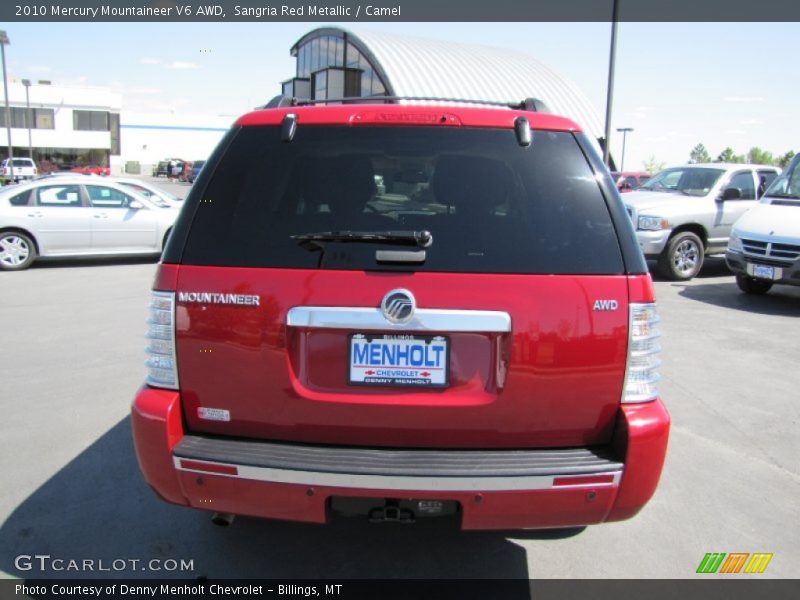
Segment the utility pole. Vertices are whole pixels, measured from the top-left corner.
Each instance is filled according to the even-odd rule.
[[[0,30],[0,53],[2,56],[3,79],[5,102],[5,111],[6,125],[8,140],[8,163],[10,170],[10,176],[12,182],[14,180],[13,151],[11,138],[10,113],[8,95],[7,76],[4,46],[11,43],[5,31]]]
[[[26,122],[28,131],[29,149],[29,157],[32,161],[33,159],[32,136],[31,132],[32,126],[32,112],[30,107],[29,90],[32,82],[28,79],[23,79],[21,83],[25,86],[26,94]]]
[[[617,24],[618,16],[618,0],[613,0],[612,25],[607,90],[607,98],[605,124],[605,139],[603,151],[603,161],[608,167],[610,163],[609,154],[611,127],[611,120],[613,97],[616,45]]]
[[[624,171],[625,150],[626,146],[626,137],[627,133],[635,131],[633,128],[628,127],[626,128],[617,128],[616,131],[623,133],[623,140],[621,160],[620,171]]]

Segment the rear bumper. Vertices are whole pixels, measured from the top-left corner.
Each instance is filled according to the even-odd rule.
[[[406,450],[327,448],[246,440],[211,438],[184,434],[178,393],[144,387],[137,395],[132,409],[132,424],[137,456],[145,480],[163,500],[205,510],[260,517],[321,523],[328,519],[330,501],[333,497],[456,501],[460,508],[462,529],[505,529],[579,526],[629,518],[641,509],[655,491],[665,456],[670,417],[659,401],[620,408],[614,443],[607,449],[475,451]]]

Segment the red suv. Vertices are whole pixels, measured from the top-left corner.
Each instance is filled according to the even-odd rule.
[[[215,522],[230,523],[233,514],[322,523],[335,514],[362,515],[373,521],[410,521],[424,517],[455,514],[464,529],[569,527],[626,519],[637,513],[655,492],[665,455],[670,420],[656,389],[660,351],[653,288],[630,221],[611,178],[589,140],[571,120],[531,110],[538,102],[496,107],[384,104],[295,105],[283,99],[240,118],[203,168],[174,227],[155,280],[150,307],[147,380],[134,399],[132,423],[137,456],[144,478],[165,501],[217,513]]]

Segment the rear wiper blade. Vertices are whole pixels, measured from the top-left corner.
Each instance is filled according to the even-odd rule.
[[[333,231],[313,232],[301,234],[291,235],[290,238],[304,244],[319,242],[371,243],[377,243],[416,246],[422,248],[430,247],[433,242],[433,237],[430,231],[426,230],[418,231],[345,231]]]

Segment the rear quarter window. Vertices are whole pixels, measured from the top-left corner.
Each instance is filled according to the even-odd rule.
[[[9,203],[13,206],[28,206],[31,193],[30,189],[23,192],[13,196],[9,199]]]
[[[567,132],[535,131],[530,148],[520,148],[512,131],[493,129],[402,127],[300,127],[292,143],[281,142],[278,127],[244,127],[235,136],[197,202],[181,260],[188,264],[226,266],[508,273],[615,274],[625,272],[616,233],[599,185],[574,135]],[[312,247],[300,245],[290,236],[323,231],[417,231],[430,230],[434,241],[423,264],[377,263],[375,250],[388,248],[379,244],[328,242]]]

